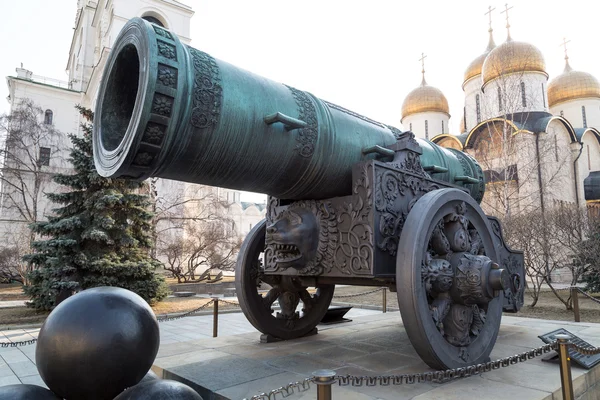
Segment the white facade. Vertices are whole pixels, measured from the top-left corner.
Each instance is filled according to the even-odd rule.
[[[429,140],[438,135],[450,132],[448,126],[450,116],[446,113],[429,111],[406,116],[402,120],[402,124],[406,130],[407,129],[413,132],[416,137]]]
[[[68,83],[36,76],[31,72],[21,68],[17,68],[17,76],[7,78],[11,110],[24,100],[29,99],[46,110],[51,110],[53,115],[53,126],[62,134],[58,143],[41,144],[52,148],[50,164],[47,168],[49,178],[56,172],[68,173],[70,169],[68,158],[70,147],[69,133],[80,134],[81,117],[74,106],[79,104],[94,109],[103,70],[111,48],[121,29],[130,18],[141,17],[163,26],[178,35],[181,41],[186,44],[190,43],[190,22],[194,12],[191,7],[174,0],[78,0],[74,31],[71,45],[66,64],[68,75]],[[165,200],[173,197],[186,199],[185,205],[177,208],[183,218],[186,214],[199,211],[190,209],[196,204],[192,196],[199,191],[213,192],[222,202],[235,203],[230,210],[231,217],[239,228],[238,234],[244,234],[264,217],[264,207],[260,205],[242,204],[239,191],[203,186],[159,179],[156,185],[157,195]],[[0,203],[0,234],[13,230],[16,222],[25,230],[29,222],[12,213]],[[40,201],[37,220],[43,220],[52,206],[42,194]],[[61,190],[48,178],[44,185],[44,191]],[[165,229],[166,234],[171,234],[170,229]]]
[[[465,82],[463,86],[465,97],[463,116],[465,120],[465,128],[467,132],[471,130],[475,126],[482,121],[482,112],[481,108],[484,94],[481,89],[482,82],[481,79],[481,73]]]
[[[572,125],[577,128],[600,127],[600,99],[596,98],[585,98],[581,99],[577,99],[553,105],[550,110],[552,114],[562,116],[571,122]]]
[[[515,113],[543,112],[548,111],[548,106],[546,90],[547,90],[547,75],[535,72],[525,72],[505,75],[492,80],[482,87],[484,98],[481,106],[482,114],[482,120],[489,119]]]

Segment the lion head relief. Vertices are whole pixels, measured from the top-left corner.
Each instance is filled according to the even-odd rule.
[[[315,201],[301,201],[292,204],[276,216],[266,228],[266,248],[265,252],[269,255],[266,259],[270,269],[282,269],[293,268],[298,269],[301,274],[320,274],[325,270],[330,270],[337,241],[337,229],[335,221],[335,216],[325,204]]]

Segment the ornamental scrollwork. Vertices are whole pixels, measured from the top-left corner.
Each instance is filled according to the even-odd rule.
[[[297,130],[296,142],[298,142],[295,149],[301,157],[310,157],[313,155],[318,135],[318,123],[315,105],[307,93],[287,85],[286,86],[291,92],[296,102],[298,108],[299,118],[307,124],[304,128]]]
[[[187,47],[192,57],[195,72],[194,79],[194,87],[192,95],[192,106],[191,125],[199,129],[209,128],[215,126],[218,122],[221,111],[222,99],[222,88],[219,68],[214,58],[207,54],[191,47]]]

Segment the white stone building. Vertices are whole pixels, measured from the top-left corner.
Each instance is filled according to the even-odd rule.
[[[441,91],[426,84],[424,76],[422,84],[407,95],[403,103],[401,121],[405,129],[411,129],[419,138],[428,139],[442,146],[462,150],[473,155],[481,164],[486,175],[486,193],[482,205],[486,213],[502,217],[533,209],[548,209],[558,202],[566,202],[583,206],[594,207],[599,199],[586,186],[597,173],[600,177],[600,82],[589,73],[572,70],[565,52],[565,73],[551,79],[546,71],[544,56],[534,45],[514,40],[508,31],[507,40],[499,45],[495,44],[490,25],[488,45],[483,53],[468,64],[463,78],[464,106],[460,131],[451,133],[447,130],[449,117],[448,102]]]
[[[22,67],[16,69],[16,75],[7,77],[9,92],[8,101],[12,111],[24,100],[28,99],[39,105],[51,119],[44,120],[61,133],[59,142],[40,143],[36,150],[44,159],[49,152],[49,162],[42,167],[49,178],[56,172],[69,172],[70,166],[67,160],[70,146],[69,133],[80,134],[81,117],[74,106],[78,104],[93,109],[107,57],[120,30],[130,18],[141,17],[166,28],[178,35],[184,44],[190,44],[190,22],[194,12],[191,7],[175,0],[77,0],[75,23],[69,54],[65,55],[68,82],[37,76]],[[251,205],[241,202],[240,191],[203,187],[214,192],[219,199],[233,204],[228,216],[235,221],[237,235],[245,235],[254,224],[264,217],[264,205]],[[17,228],[26,231],[26,226],[32,220],[26,220],[14,212],[2,195],[0,206],[0,243],[9,243],[7,239]],[[159,180],[156,185],[158,197],[176,194],[186,195],[197,191],[200,186],[164,180]],[[51,211],[52,206],[42,194],[39,199],[37,220],[43,220]],[[61,190],[48,178],[41,191]],[[6,193],[8,185],[3,185],[0,194]],[[4,164],[3,170],[11,166]]]

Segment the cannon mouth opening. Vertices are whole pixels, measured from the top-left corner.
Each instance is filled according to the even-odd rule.
[[[102,113],[100,116],[100,123],[102,127],[101,134],[101,143],[103,148],[107,151],[113,151],[118,148],[125,136],[129,126],[138,94],[138,90],[140,69],[140,58],[136,46],[132,44],[128,44],[120,50],[111,69],[108,81],[102,102]]]

